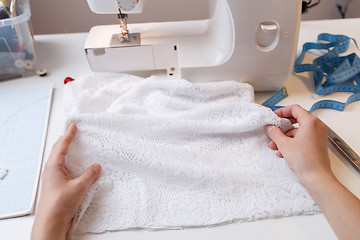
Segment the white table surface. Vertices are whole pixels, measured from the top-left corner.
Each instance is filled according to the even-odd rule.
[[[275,239],[279,240],[284,239],[300,240],[309,239],[317,240],[322,239],[332,240],[337,238],[323,215],[319,214],[307,216],[298,216],[274,219],[262,220],[244,223],[236,223],[210,228],[197,228],[181,230],[153,231],[137,230],[117,232],[110,232],[102,234],[87,234],[80,238],[84,239],[171,239],[175,240],[182,239]],[[0,81],[0,91],[47,85],[53,85],[54,93],[43,163],[47,160],[51,147],[63,130],[64,120],[61,112],[63,81],[67,76],[75,78],[82,73],[91,73],[83,48],[87,33],[71,34],[39,35],[34,37],[39,66],[47,69],[49,74],[45,77],[31,77]],[[313,113],[326,123],[346,141],[356,152],[360,155],[360,128],[359,124],[360,114],[360,101],[349,105],[343,113],[332,110],[318,110]],[[336,34],[344,34],[356,38],[360,44],[360,19],[346,19],[344,20],[331,20],[302,22],[299,42],[300,50],[303,43],[309,41],[315,41],[318,34],[325,32]],[[314,102],[323,99],[332,99],[344,102],[350,94],[344,93],[339,93],[325,97],[318,96],[314,92],[313,83],[308,74],[304,73],[299,75],[292,75],[286,85],[290,96],[279,104],[284,105],[299,104],[308,110]],[[360,197],[360,174],[353,169],[331,146],[329,151],[333,171],[339,180],[358,197]],[[34,214],[28,216],[9,219],[0,220],[0,239],[15,240],[29,239],[34,218]],[[261,103],[273,94],[273,92],[255,94],[257,104]],[[360,54],[353,43],[348,51]],[[310,61],[310,57],[306,57],[305,61]]]

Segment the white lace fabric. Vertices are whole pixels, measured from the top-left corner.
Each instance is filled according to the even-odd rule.
[[[78,133],[70,147],[65,164],[72,177],[79,176],[88,166],[99,162],[103,167],[101,176],[86,195],[79,211],[74,219],[71,232],[72,236],[87,232],[98,233],[110,230],[124,230],[132,228],[159,229],[172,229],[199,226],[207,226],[236,221],[250,221],[258,219],[320,212],[318,207],[294,174],[287,166],[284,159],[279,158],[266,146],[270,141],[264,130],[264,125],[271,124],[278,126],[284,131],[292,127],[289,121],[278,117],[269,109],[253,103],[253,90],[250,85],[231,81],[212,83],[191,83],[185,80],[165,80],[154,77],[146,79],[128,75],[114,74],[93,74],[85,75],[66,85],[64,99],[67,125],[74,121],[78,128]]]

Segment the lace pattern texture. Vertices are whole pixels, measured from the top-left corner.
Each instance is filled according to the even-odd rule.
[[[82,76],[65,86],[64,107],[68,126],[72,121],[78,126],[78,133],[70,147],[66,160],[66,165],[72,177],[79,176],[91,164],[100,163],[103,168],[101,176],[86,195],[80,209],[73,222],[71,234],[78,234],[88,232],[98,233],[110,230],[125,230],[131,228],[160,229],[173,229],[186,227],[215,225],[235,221],[250,221],[258,219],[320,212],[318,207],[294,174],[287,166],[284,159],[279,158],[266,146],[270,141],[264,130],[264,125],[273,124],[285,131],[293,127],[288,120],[279,118],[269,109],[254,103],[253,89],[250,85],[231,81],[212,83],[191,83],[185,80],[165,80],[155,77],[145,79],[129,75],[115,74],[93,74]]]

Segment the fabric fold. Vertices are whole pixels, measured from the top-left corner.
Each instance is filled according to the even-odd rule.
[[[159,229],[173,229],[198,226],[208,226],[237,221],[250,221],[258,219],[320,212],[318,207],[282,158],[278,158],[267,146],[270,141],[264,130],[264,126],[270,124],[276,125],[284,131],[291,129],[292,125],[288,120],[279,118],[269,109],[254,103],[254,94],[251,85],[231,81],[212,83],[191,83],[183,79],[165,80],[158,77],[142,78],[128,75],[107,73],[84,75],[66,85],[64,95],[64,107],[67,124],[74,123],[78,126],[78,133],[70,147],[66,160],[66,166],[72,177],[78,176],[89,166],[94,163],[100,163],[103,168],[101,176],[86,195],[80,209],[73,222],[71,233],[75,235],[87,232],[99,233],[109,230],[124,230],[132,228]]]

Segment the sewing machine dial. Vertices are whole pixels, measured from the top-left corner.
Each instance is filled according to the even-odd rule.
[[[139,1],[140,0],[117,0],[118,7],[120,8],[122,12],[130,12],[135,8]]]

